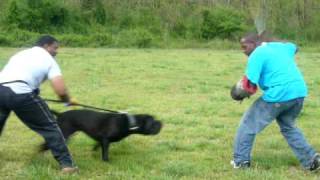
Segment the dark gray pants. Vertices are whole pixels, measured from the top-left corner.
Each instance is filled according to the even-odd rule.
[[[54,157],[59,163],[61,167],[68,167],[73,166],[72,159],[67,147],[62,133],[50,111],[47,105],[38,95],[34,93],[20,94],[15,94],[10,88],[0,85],[0,136],[3,129],[7,119],[11,111],[14,111],[21,121],[31,129],[39,134],[44,138]]]

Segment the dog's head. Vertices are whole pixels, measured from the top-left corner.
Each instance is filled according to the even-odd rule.
[[[162,127],[162,123],[154,118],[153,116],[145,114],[138,114],[133,116],[136,122],[137,130],[136,128],[135,133],[146,135],[155,135],[159,133]]]

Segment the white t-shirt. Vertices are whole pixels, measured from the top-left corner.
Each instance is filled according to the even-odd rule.
[[[11,57],[9,61],[5,66],[0,73],[0,83],[14,81],[18,80],[25,81],[27,84],[19,82],[4,84],[3,85],[11,88],[14,92],[18,94],[29,93],[38,88],[39,88],[40,84],[46,80],[51,79],[58,76],[61,76],[61,71],[58,65],[53,57],[44,49],[36,46],[32,48],[21,51]]]

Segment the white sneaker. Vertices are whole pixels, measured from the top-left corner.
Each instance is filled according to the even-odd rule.
[[[313,158],[311,165],[309,170],[312,172],[314,172],[320,170],[320,155],[318,154],[316,154]]]
[[[235,169],[245,169],[250,167],[250,161],[244,161],[240,163],[235,163],[234,160],[231,160],[230,163],[233,167]]]
[[[65,167],[61,169],[61,172],[65,174],[70,174],[77,173],[79,171],[78,167]]]

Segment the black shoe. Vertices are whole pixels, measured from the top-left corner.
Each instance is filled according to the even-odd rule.
[[[313,172],[318,171],[316,170],[320,170],[320,155],[318,154],[316,154],[313,159],[309,170]]]
[[[232,167],[235,169],[246,169],[250,167],[250,161],[244,161],[239,163],[235,163],[233,160],[229,163],[234,166]]]

